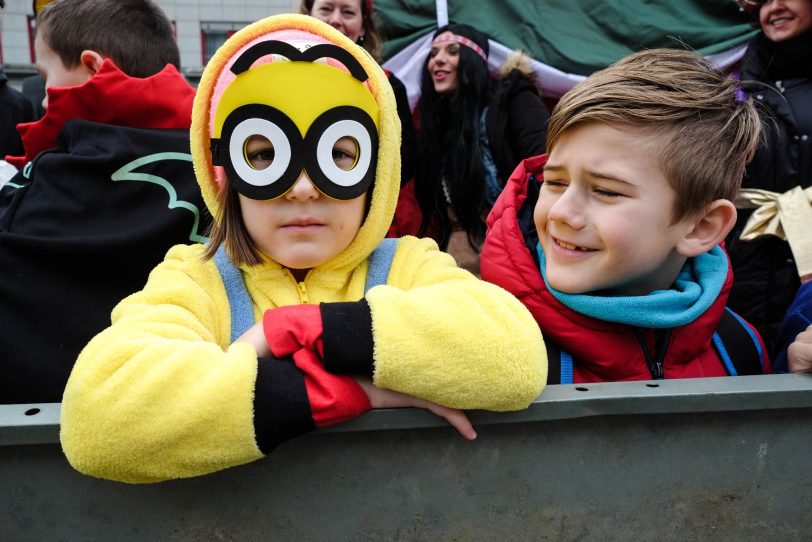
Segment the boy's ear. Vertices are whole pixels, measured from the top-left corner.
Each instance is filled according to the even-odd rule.
[[[101,67],[104,60],[104,57],[95,51],[91,50],[83,50],[80,56],[80,64],[89,72],[91,76],[95,75]]]
[[[709,251],[715,246],[721,243],[734,226],[737,218],[737,212],[735,206],[730,200],[720,199],[715,201],[702,213],[693,218],[687,220],[692,226],[683,238],[678,241],[676,248],[677,252],[683,256],[694,257]]]

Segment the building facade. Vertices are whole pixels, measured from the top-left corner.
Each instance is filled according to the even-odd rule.
[[[294,0],[155,0],[173,23],[181,56],[181,71],[194,83],[199,77],[206,62],[227,37],[247,24],[270,15],[296,11],[299,3]],[[11,81],[16,86],[22,78],[35,73],[34,37],[35,31],[34,5],[43,3],[30,0],[6,0],[6,7],[0,13],[0,63]]]

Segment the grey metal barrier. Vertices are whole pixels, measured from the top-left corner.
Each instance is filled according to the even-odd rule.
[[[429,412],[409,409],[373,411],[351,422],[288,442],[261,461],[199,478],[136,486],[86,477],[70,469],[58,445],[59,404],[0,406],[0,541],[55,540],[237,540],[362,540],[500,540],[600,541],[653,540],[808,541],[812,533],[812,375],[765,376],[551,386],[525,411],[514,413],[471,412],[479,439],[469,443]]]

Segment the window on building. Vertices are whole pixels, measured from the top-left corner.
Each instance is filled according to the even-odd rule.
[[[30,56],[31,62],[33,65],[36,61],[36,56],[34,46],[35,37],[36,33],[36,17],[32,15],[27,16],[28,30],[28,36]]]
[[[201,22],[202,65],[206,65],[219,47],[233,34],[248,24],[244,22]]]

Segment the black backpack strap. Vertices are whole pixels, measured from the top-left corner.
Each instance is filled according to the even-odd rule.
[[[762,363],[764,355],[761,343],[755,333],[743,319],[728,308],[725,308],[712,342],[723,363],[731,376],[763,374],[764,370]]]

